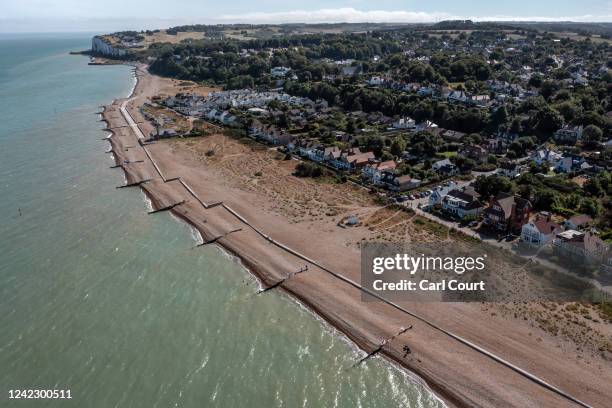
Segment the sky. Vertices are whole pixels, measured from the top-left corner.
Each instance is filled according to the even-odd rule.
[[[488,0],[433,0],[425,1],[403,0],[312,0],[308,1],[280,0],[235,0],[231,1],[183,0],[0,0],[0,32],[47,32],[100,31],[104,32],[128,29],[144,29],[165,28],[175,25],[202,23],[226,23],[367,22],[433,22],[449,19],[471,19],[479,21],[486,20],[581,21],[612,22],[612,0],[516,0],[510,1]]]

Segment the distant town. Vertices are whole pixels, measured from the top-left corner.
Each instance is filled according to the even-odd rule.
[[[422,213],[426,217],[480,239],[497,242],[524,254],[535,253],[558,264],[592,265],[593,276],[612,272],[612,101],[610,95],[612,61],[609,34],[583,32],[570,35],[547,31],[537,27],[451,21],[426,26],[344,25],[326,27],[242,26],[183,26],[163,31],[125,32],[93,38],[93,56],[135,60],[148,64],[150,72],[211,87],[208,94],[189,92],[158,96],[140,110],[156,126],[149,139],[205,136],[210,123],[223,128],[226,134],[238,138],[248,137],[281,151],[286,160],[298,160],[294,176],[327,179],[337,183],[355,183],[377,195],[382,201]]]

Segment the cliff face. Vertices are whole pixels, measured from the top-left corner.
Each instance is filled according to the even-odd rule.
[[[103,39],[97,36],[92,38],[92,53],[95,55],[99,55],[109,57],[118,58],[123,57],[128,54],[126,49],[118,48],[110,45]]]

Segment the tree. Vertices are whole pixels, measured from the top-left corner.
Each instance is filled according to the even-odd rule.
[[[593,217],[597,217],[601,209],[600,203],[596,200],[591,198],[584,198],[582,201],[580,208],[580,211],[584,213]]]
[[[474,184],[475,190],[485,199],[491,196],[495,196],[501,192],[511,192],[513,189],[513,184],[507,177],[496,175],[495,174],[490,176],[478,176]]]
[[[557,111],[547,106],[537,112],[535,118],[536,122],[535,124],[535,128],[541,135],[548,136],[563,126],[563,119]]]
[[[589,125],[584,128],[582,136],[584,143],[589,147],[596,147],[602,139],[603,135],[602,130],[598,126],[594,125]]]
[[[400,138],[396,138],[392,143],[390,149],[391,154],[397,157],[397,156],[401,156],[403,151],[405,147],[405,143]]]
[[[591,196],[598,197],[604,194],[605,191],[599,179],[600,178],[595,177],[590,179],[585,183],[583,187],[585,192],[586,193]]]

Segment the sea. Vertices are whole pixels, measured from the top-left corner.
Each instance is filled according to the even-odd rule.
[[[147,215],[148,204],[142,192],[135,188],[115,189],[126,182],[121,170],[110,168],[113,164],[99,112],[103,104],[129,95],[136,81],[129,66],[88,66],[87,56],[69,55],[69,51],[88,49],[92,34],[0,34],[0,407],[156,408],[181,407],[439,407],[443,404],[427,388],[409,374],[377,356],[355,367],[363,354],[342,335],[280,291],[256,295],[260,285],[236,259],[214,246],[196,247],[196,237],[191,228],[167,213]],[[70,390],[70,399],[9,399],[11,390]]]

